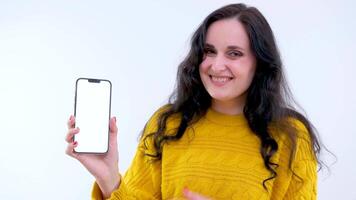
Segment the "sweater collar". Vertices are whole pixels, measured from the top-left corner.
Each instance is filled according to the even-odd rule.
[[[248,124],[247,120],[243,114],[231,115],[226,114],[222,113],[216,111],[211,108],[209,108],[206,113],[205,118],[212,122],[213,122],[220,125],[229,126],[237,126],[246,125]]]

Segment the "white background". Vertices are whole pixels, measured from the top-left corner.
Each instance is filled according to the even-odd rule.
[[[174,87],[177,66],[186,53],[190,37],[197,26],[210,12],[230,2],[225,0],[136,1],[8,1],[0,0],[0,185],[0,199],[89,199],[93,178],[78,162],[64,154],[65,148],[66,121],[73,112],[75,79],[79,77],[105,78],[111,80],[113,85],[112,114],[117,116],[119,129],[120,171],[124,173],[130,163],[137,144],[137,138],[145,123],[153,112],[166,102]],[[355,116],[356,110],[355,79],[356,26],[355,1],[318,0],[306,1],[261,0],[245,2],[257,7],[266,17],[273,29],[280,49],[290,84],[296,98],[305,109],[309,117],[319,130],[324,142],[338,158],[337,163],[331,166],[329,174],[325,171],[320,174],[319,183],[319,199],[356,199],[356,148],[355,141],[356,137]],[[332,158],[327,158],[328,163],[333,162]]]

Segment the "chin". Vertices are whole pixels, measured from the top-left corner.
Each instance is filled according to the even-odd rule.
[[[234,99],[233,97],[222,94],[210,94],[210,95],[213,100],[220,101],[230,101]]]
[[[226,91],[224,92],[217,90],[210,90],[208,92],[212,99],[217,101],[224,102],[238,101],[242,98],[245,98],[246,92],[240,92],[236,91],[234,92],[230,92]]]

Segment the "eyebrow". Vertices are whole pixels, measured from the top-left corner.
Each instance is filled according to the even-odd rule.
[[[236,49],[245,50],[243,48],[235,45],[231,45],[226,48],[231,49]],[[215,47],[211,44],[207,43],[205,43],[205,46],[210,48],[214,48]]]

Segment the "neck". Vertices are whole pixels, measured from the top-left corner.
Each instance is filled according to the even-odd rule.
[[[229,115],[235,115],[242,114],[245,103],[245,98],[237,98],[239,99],[235,99],[227,101],[221,101],[216,99],[212,99],[212,109],[220,113],[221,113]]]

